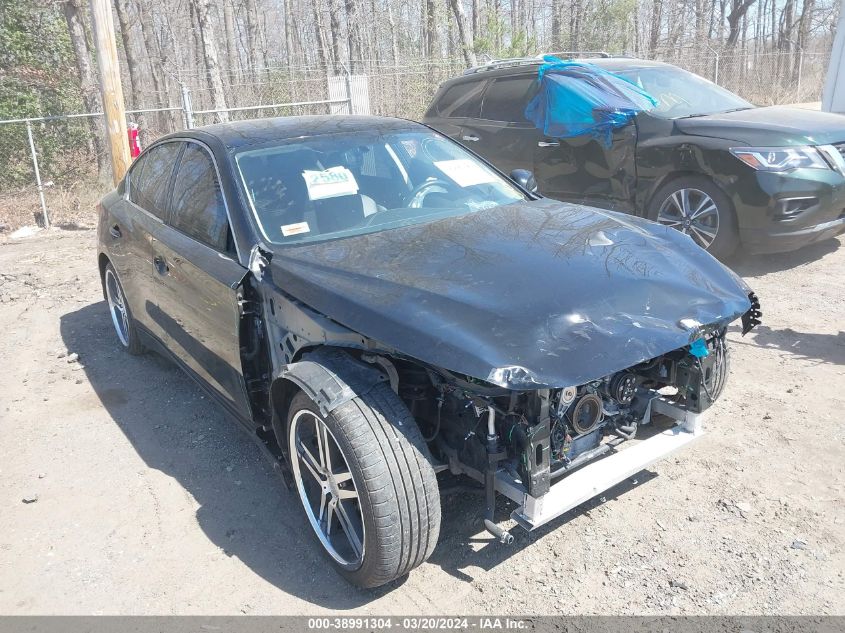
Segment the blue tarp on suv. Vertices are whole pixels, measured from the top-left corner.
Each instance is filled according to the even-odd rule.
[[[555,138],[566,138],[589,134],[610,144],[613,129],[627,125],[637,113],[654,108],[658,101],[632,82],[592,64],[573,61],[566,61],[547,55],[539,69],[540,90],[528,104],[525,111],[525,117],[546,135]]]

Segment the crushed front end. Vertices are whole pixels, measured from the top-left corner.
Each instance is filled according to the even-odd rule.
[[[703,433],[699,417],[720,396],[729,373],[725,326],[702,328],[689,345],[584,384],[552,389],[514,390],[443,370],[399,362],[399,391],[437,455],[453,473],[466,475],[485,485],[488,502],[484,526],[504,543],[513,538],[493,522],[494,494],[501,493],[519,505],[511,517],[528,530],[541,526],[689,443]],[[639,441],[620,446],[635,437]]]

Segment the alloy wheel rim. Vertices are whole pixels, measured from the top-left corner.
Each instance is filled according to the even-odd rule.
[[[685,188],[672,193],[663,203],[658,213],[657,221],[691,236],[698,245],[705,249],[709,248],[717,236],[719,228],[719,212],[716,204],[709,195],[700,190],[692,188]]]
[[[129,337],[128,316],[124,298],[120,285],[115,275],[112,270],[106,270],[106,293],[110,312],[114,327],[121,344],[125,347],[129,347]]]
[[[322,545],[335,561],[347,568],[355,568],[364,561],[365,526],[358,493],[350,468],[332,432],[318,415],[305,408],[296,412],[291,421],[289,444],[293,453],[291,463],[295,483],[308,519]]]

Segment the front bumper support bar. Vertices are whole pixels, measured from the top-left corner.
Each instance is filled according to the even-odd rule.
[[[517,494],[517,488],[507,480],[507,474],[499,470],[500,478],[497,482],[497,490],[521,505],[512,513],[511,518],[527,530],[533,530],[549,522],[639,472],[653,463],[666,457],[687,445],[704,434],[701,424],[700,416],[683,410],[662,399],[654,399],[651,411],[669,416],[678,422],[674,427],[580,468],[553,485],[547,493],[539,497],[534,497],[526,493]]]

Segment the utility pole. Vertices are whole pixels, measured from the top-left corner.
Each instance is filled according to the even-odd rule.
[[[111,159],[113,178],[115,186],[123,178],[131,162],[126,127],[125,107],[121,82],[112,13],[110,0],[90,0],[90,5],[95,37],[95,44],[100,74],[100,86]]]

